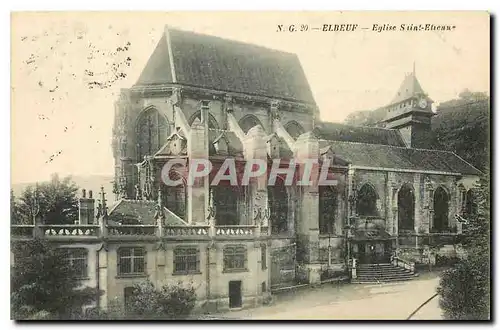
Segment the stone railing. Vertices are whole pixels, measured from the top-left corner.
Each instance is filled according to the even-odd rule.
[[[83,237],[95,237],[99,236],[99,225],[40,225],[38,228],[40,229],[40,233],[44,236],[71,237],[76,237],[74,236]]]
[[[216,236],[251,236],[255,235],[256,226],[240,225],[229,225],[225,226],[216,226],[215,229]]]
[[[416,235],[411,235],[413,236],[407,235],[409,236],[399,236],[398,239],[398,244],[402,246],[416,246],[418,238]]]
[[[427,237],[427,244],[431,246],[448,245],[454,245],[459,243],[460,241],[461,235],[456,234],[452,233],[438,233],[440,234],[435,233],[437,234],[432,234]]]
[[[415,263],[409,261],[397,256],[394,256],[392,262],[394,266],[400,267],[410,271],[413,272],[415,271]]]
[[[157,225],[120,225],[118,226],[107,226],[107,232],[108,236],[155,236],[157,233]]]
[[[33,225],[11,225],[11,236],[16,237],[32,237],[34,234],[34,230],[35,226]]]
[[[164,237],[165,236],[208,236],[209,234],[209,226],[168,226],[163,228]]]
[[[46,238],[57,237],[75,238],[82,237],[94,237],[98,238],[115,237],[173,237],[191,239],[196,239],[202,237],[217,237],[221,238],[228,237],[239,237],[244,238],[259,237],[262,235],[269,235],[269,228],[250,225],[212,226],[205,225],[181,226],[164,226],[160,223],[157,225],[108,225],[101,227],[103,225],[36,225],[11,225],[11,236],[15,238],[46,237]]]

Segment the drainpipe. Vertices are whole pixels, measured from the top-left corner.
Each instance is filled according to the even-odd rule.
[[[211,285],[210,278],[210,255],[211,249],[210,244],[211,246],[212,242],[210,242],[207,248],[207,255],[206,262],[207,260],[206,271],[206,295],[207,305],[210,304],[210,297],[211,293],[210,286]]]
[[[96,279],[97,297],[97,307],[100,312],[100,305],[101,307],[100,300],[100,275],[99,256],[99,250],[96,250]]]

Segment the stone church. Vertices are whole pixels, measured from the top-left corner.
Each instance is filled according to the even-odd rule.
[[[195,285],[200,308],[211,311],[260,305],[277,289],[304,284],[318,284],[343,275],[353,280],[361,275],[362,265],[384,265],[405,270],[413,275],[415,264],[433,263],[437,255],[457,255],[463,229],[462,216],[472,210],[471,191],[481,172],[452,152],[429,149],[428,142],[432,115],[432,99],[425,93],[414,72],[406,75],[393,100],[383,107],[386,115],[381,127],[359,127],[322,121],[305,74],[296,55],[259,46],[166,27],[160,40],[134,86],[122,90],[116,103],[113,136],[116,202],[110,203],[102,193],[95,218],[93,196],[82,195],[79,228],[93,228],[93,240],[64,234],[67,248],[77,248],[89,285],[97,285],[107,293],[98,302],[104,308],[116,300],[126,304],[132,285],[147,278],[157,285],[181,282]],[[285,167],[291,164],[300,170],[306,158],[331,163],[327,174],[338,182],[333,186],[308,186],[286,185],[281,177],[272,185],[254,183],[246,186],[222,184],[212,186],[208,177],[194,185],[185,185],[185,176],[190,170],[187,165],[174,167],[167,175],[182,181],[178,186],[166,186],[162,180],[162,167],[171,159],[208,159],[216,165],[228,158],[242,166],[251,159],[280,159]],[[61,232],[46,225],[45,234],[56,236]]]

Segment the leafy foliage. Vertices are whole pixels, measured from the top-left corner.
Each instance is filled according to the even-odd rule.
[[[37,239],[33,240],[13,243],[14,258],[15,262],[11,270],[11,310],[13,319],[36,319],[41,318],[68,319],[81,313],[82,306],[90,304],[98,297],[99,293],[95,288],[81,287],[81,282],[77,277],[75,270],[67,261],[67,251],[54,248],[47,241]]]
[[[356,126],[378,126],[380,122],[384,119],[386,112],[381,109],[370,111],[357,111],[349,114],[345,120],[345,124]]]
[[[19,205],[17,201],[16,200],[13,190],[11,188],[10,197],[10,208],[11,224],[17,224],[21,223],[21,215],[19,211]]]
[[[444,312],[445,318],[456,320],[487,320],[490,316],[490,235],[490,181],[487,173],[480,181],[475,197],[478,206],[477,213],[469,216],[469,223],[466,233],[466,240],[464,243],[467,253],[467,257],[442,274],[438,291],[440,298],[440,305]]]
[[[189,316],[195,305],[196,295],[193,287],[185,288],[179,285],[165,285],[158,291],[150,281],[146,281],[134,286],[130,300],[127,304],[126,315],[135,319],[183,319]]]
[[[433,149],[445,150],[452,151],[482,171],[489,162],[489,122],[490,98],[486,93],[464,90],[459,94],[458,98],[446,101],[439,104],[436,109],[436,114],[432,119],[432,132],[430,144]],[[352,113],[346,118],[345,123],[357,126],[377,126],[379,122],[383,120],[385,115],[384,108],[371,111],[360,111]]]
[[[483,171],[489,162],[489,121],[490,101],[488,96],[483,93],[473,93],[465,91],[460,94],[460,98],[441,103],[436,110],[437,114],[432,121],[432,128],[433,132],[432,141],[433,148],[452,151],[479,169]]]
[[[78,188],[70,177],[66,177],[61,180],[56,173],[52,178],[50,182],[42,183],[37,186],[28,186],[23,192],[16,204],[16,209],[19,213],[15,220],[17,223],[28,224],[33,224],[34,215],[38,212],[39,217],[47,224],[72,224],[78,217],[78,203],[77,192]]]

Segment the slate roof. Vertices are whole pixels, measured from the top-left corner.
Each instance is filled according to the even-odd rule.
[[[226,155],[239,156],[243,157],[243,145],[239,138],[238,138],[234,132],[225,130],[217,129],[208,129],[208,136],[210,144],[209,149],[209,155]],[[214,143],[223,138],[227,144],[227,153],[223,153],[215,151]]]
[[[297,55],[236,41],[174,29],[166,27],[164,33],[142,72],[135,86],[167,84],[173,83],[217,90],[226,91],[299,101],[311,104],[315,104],[313,96]]]
[[[115,203],[111,208],[108,217],[108,221],[120,224],[139,224],[152,225],[156,223],[155,217],[157,201],[133,200],[127,200],[123,199]],[[181,219],[177,217],[171,212],[166,209],[164,211],[165,223],[166,225],[177,226],[181,226],[186,225]]]
[[[414,72],[410,74],[406,75],[395,96],[391,102],[391,104],[398,103],[420,94],[425,94]]]
[[[317,125],[314,131],[315,135],[320,139],[335,141],[355,142],[386,145],[404,147],[405,144],[398,130],[394,130],[374,127],[370,127],[354,126],[337,123],[331,123],[325,122]]]
[[[383,145],[334,141],[320,141],[320,148],[330,145],[336,156],[356,166],[362,166],[378,168],[388,168],[393,169],[434,171],[475,175],[481,175],[480,171],[466,162],[454,153],[446,151],[397,147],[387,145]]]

